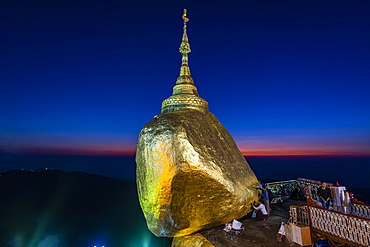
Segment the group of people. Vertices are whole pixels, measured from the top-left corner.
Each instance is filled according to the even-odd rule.
[[[332,200],[331,191],[329,187],[327,187],[327,183],[321,181],[320,186],[318,186],[316,192],[318,199],[321,204],[323,208],[328,209],[331,201]],[[305,190],[298,186],[297,186],[290,196],[289,198],[291,199],[298,200],[306,200],[306,197]]]
[[[316,193],[317,191],[317,196],[319,201],[323,207],[323,208],[328,209],[330,204],[331,198],[332,200],[331,194],[331,190],[328,188],[326,183],[325,182],[321,182],[319,187],[317,188]],[[306,200],[306,196],[305,192],[301,187],[297,186],[290,196],[289,198],[291,199],[298,200]]]
[[[271,210],[270,205],[270,203],[273,198],[274,197],[272,192],[268,189],[266,184],[264,184],[259,188],[255,188],[262,191],[261,196],[259,202],[255,203],[255,205],[253,205],[253,207],[256,211],[256,220],[266,220],[270,214]]]
[[[271,211],[270,204],[274,196],[273,193],[269,190],[266,184],[264,184],[259,188],[255,188],[262,191],[261,196],[259,202],[257,202],[252,206],[255,210],[255,219],[258,220],[266,220],[270,214]],[[323,207],[323,208],[328,209],[330,204],[331,196],[331,192],[326,183],[322,181],[320,185],[317,189],[317,195]],[[302,192],[303,192],[298,186],[290,198],[295,199],[303,199],[305,198]]]

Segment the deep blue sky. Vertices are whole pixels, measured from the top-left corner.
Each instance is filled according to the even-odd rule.
[[[179,72],[181,57],[178,48],[181,41],[183,8],[188,8],[188,33],[192,50],[189,56],[191,72],[201,96],[209,102],[210,109],[233,135],[244,155],[285,154],[315,154],[370,155],[370,1],[317,1],[277,0],[203,1],[39,1],[17,1],[5,0],[0,4],[0,148],[8,152],[26,152],[106,154],[133,152],[140,129],[160,112],[161,102],[170,95]]]

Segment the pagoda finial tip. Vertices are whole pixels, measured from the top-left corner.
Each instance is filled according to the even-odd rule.
[[[185,9],[184,8],[183,16],[182,17],[184,21],[184,25],[186,25],[186,22],[190,21],[188,20],[190,19],[186,17],[187,10]]]
[[[190,48],[190,44],[189,44],[187,35],[186,30],[186,23],[190,20],[186,17],[187,11],[185,8],[182,17],[183,21],[184,19],[183,35],[182,39],[182,43],[181,43],[179,51],[184,54],[189,53],[191,52]],[[187,65],[187,56],[185,59]],[[184,61],[184,58],[183,59]]]

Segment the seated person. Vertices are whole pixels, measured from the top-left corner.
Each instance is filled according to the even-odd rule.
[[[260,202],[258,202],[254,205],[257,205],[252,207],[256,210],[257,210],[256,216],[256,220],[266,220],[268,216],[268,213],[264,204]]]
[[[329,204],[331,199],[331,192],[329,188],[328,188],[326,183],[325,182],[321,182],[321,186],[317,188],[317,194],[322,205],[324,209],[328,209],[329,208]]]

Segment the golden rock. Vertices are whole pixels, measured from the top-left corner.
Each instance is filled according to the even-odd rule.
[[[173,239],[171,247],[214,247],[214,245],[207,240],[204,236],[198,233],[194,234],[192,234],[187,236],[177,237],[176,237]]]
[[[144,127],[140,133],[137,149],[136,158],[137,167],[136,171],[139,200],[150,231],[157,236],[166,237],[177,237],[191,234],[200,230],[226,223],[242,217],[251,211],[253,202],[258,199],[258,193],[255,188],[259,186],[257,179],[229,133],[213,114],[208,111],[208,102],[199,96],[188,66],[188,54],[191,50],[186,32],[186,24],[189,20],[184,10],[184,31],[179,51],[182,53],[182,62],[179,76],[173,89],[173,94],[162,102],[162,114],[158,115]]]
[[[157,115],[152,121],[145,125],[140,134],[136,155],[137,171],[137,181],[139,200],[150,231],[157,236],[168,237],[188,235],[203,229],[227,223],[234,219],[240,218],[250,212],[254,201],[258,200],[258,193],[255,188],[259,186],[257,179],[229,133],[213,114],[209,112],[205,113],[191,109],[183,110]]]

